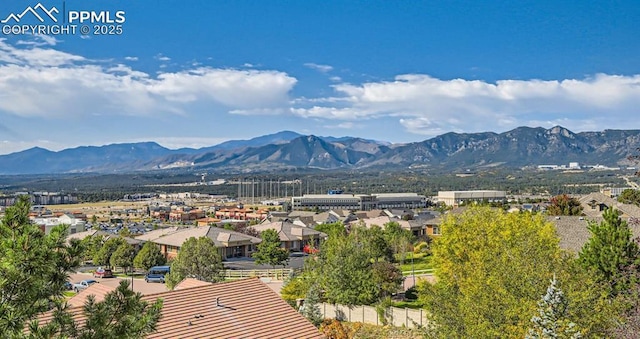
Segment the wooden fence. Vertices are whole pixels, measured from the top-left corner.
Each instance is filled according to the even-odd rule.
[[[287,278],[293,270],[291,269],[266,269],[244,270],[231,270],[227,269],[225,272],[225,280],[233,280],[247,278],[252,277],[269,278],[273,280],[281,281]]]

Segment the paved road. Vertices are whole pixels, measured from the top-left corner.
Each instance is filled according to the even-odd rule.
[[[412,276],[407,276],[405,277],[403,289],[406,291],[408,289],[412,287],[421,281],[422,280],[426,280],[432,283],[435,282],[435,276],[432,274],[416,274],[415,277],[415,284],[414,283],[414,277]]]
[[[133,279],[133,290],[141,293],[145,295],[155,293],[164,292],[168,290],[164,284],[158,283],[148,283],[141,279]],[[95,279],[97,281],[102,284],[113,287],[117,287],[122,279],[123,278],[116,277],[114,278],[105,278],[101,279],[99,278]],[[75,273],[70,275],[70,282],[75,283],[85,279],[94,279],[90,273]],[[131,283],[131,278],[128,279]]]

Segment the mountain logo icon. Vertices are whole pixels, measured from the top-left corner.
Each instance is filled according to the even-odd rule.
[[[0,21],[0,23],[5,24],[13,21],[18,24],[26,14],[30,13],[43,24],[45,21],[45,15],[51,19],[52,21],[57,23],[58,21],[54,14],[58,14],[59,10],[55,7],[48,9],[40,3],[32,7],[30,6],[23,11],[19,14],[12,13],[8,15],[5,19]]]

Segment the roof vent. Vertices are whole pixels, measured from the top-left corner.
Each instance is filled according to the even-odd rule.
[[[217,297],[216,300],[216,306],[220,307],[221,306],[220,303],[220,297]]]

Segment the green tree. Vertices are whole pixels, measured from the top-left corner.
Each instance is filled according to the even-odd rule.
[[[396,266],[389,262],[381,261],[383,262],[377,262],[372,265],[372,277],[374,282],[378,288],[378,298],[384,298],[398,292],[402,286],[404,278],[400,269]]]
[[[128,243],[124,239],[116,236],[108,239],[104,243],[100,249],[96,252],[94,256],[93,261],[95,265],[110,265],[110,260],[113,253],[122,245]]]
[[[531,321],[534,325],[529,329],[525,338],[530,339],[552,339],[557,338],[578,339],[583,337],[576,324],[567,319],[567,314],[568,302],[563,292],[557,285],[557,280],[555,275],[548,288],[546,293],[538,303],[538,315],[532,317]]]
[[[357,241],[357,237],[353,233],[346,237],[330,237],[323,242],[317,257],[310,257],[305,264],[305,272],[313,275],[313,279],[319,282],[325,293],[325,297],[329,302],[347,305],[364,305],[371,304],[377,300],[379,288],[373,278],[372,261],[369,250],[365,248],[362,243]]]
[[[86,237],[80,241],[84,249],[84,256],[85,260],[93,260],[97,255],[106,240],[104,236],[99,234],[94,234],[94,235]]]
[[[626,189],[622,191],[622,193],[618,196],[617,200],[622,203],[629,204],[634,204],[640,206],[640,191],[635,189]]]
[[[113,252],[110,258],[110,262],[111,266],[116,267],[122,267],[124,272],[128,268],[133,267],[133,261],[136,255],[136,251],[134,247],[127,243],[119,245],[117,249]]]
[[[384,233],[386,239],[394,254],[400,258],[400,262],[403,263],[404,261],[405,253],[411,249],[411,245],[413,241],[414,237],[411,231],[402,228],[398,222],[389,222],[385,224]]]
[[[186,240],[183,244],[175,260],[171,263],[170,272],[165,278],[168,288],[172,289],[181,281],[186,278],[194,278],[202,281],[211,282],[218,282],[224,280],[224,269],[221,257],[212,239],[205,237],[197,238],[193,237]]]
[[[558,195],[551,198],[550,204],[547,208],[547,214],[551,215],[562,216],[573,216],[582,214],[583,208],[578,200],[565,194],[561,194],[563,195]]]
[[[297,307],[296,303],[298,299],[304,299],[309,290],[314,283],[312,279],[310,279],[311,274],[304,274],[297,276],[289,277],[284,281],[280,294],[283,299],[293,307]]]
[[[484,207],[473,207],[458,215],[448,215],[441,224],[442,235],[433,245],[433,261],[437,282],[433,285],[426,283],[420,284],[420,298],[430,314],[438,337],[501,337],[506,333],[520,338],[526,334],[530,315],[535,312],[537,301],[546,289],[545,281],[549,281],[555,272],[566,284],[571,313],[569,319],[576,319],[579,326],[589,333],[604,333],[609,323],[610,315],[615,314],[597,284],[582,270],[578,270],[574,259],[564,255],[560,249],[554,226],[539,215],[509,213]],[[588,309],[589,313],[581,313],[583,309]]]
[[[55,227],[49,234],[45,234],[35,225],[30,222],[28,217],[30,206],[29,197],[21,196],[15,205],[6,209],[5,214],[0,224],[0,333],[8,337],[15,335],[19,336],[27,322],[38,314],[49,309],[52,302],[62,297],[68,272],[78,267],[81,256],[81,245],[75,240],[69,246],[65,245],[66,229],[62,226]]]
[[[346,230],[343,223],[341,222],[336,222],[334,223],[328,223],[317,225],[314,229],[317,231],[322,232],[328,235],[329,236],[342,236],[346,235]]]
[[[584,245],[579,254],[579,259],[586,268],[592,270],[597,273],[603,283],[607,285],[612,295],[628,290],[630,286],[629,275],[625,274],[625,270],[633,264],[638,264],[639,260],[640,250],[637,244],[632,241],[632,233],[626,222],[620,218],[618,211],[610,208],[603,212],[603,220],[599,223],[591,221],[588,226],[591,236],[587,243]]]
[[[264,230],[260,235],[263,241],[257,245],[257,250],[253,255],[257,264],[268,264],[274,267],[278,265],[286,266],[289,260],[289,251],[281,247],[281,241],[277,232],[272,229]]]
[[[376,225],[373,225],[369,228],[357,226],[352,229],[352,233],[356,236],[363,245],[365,249],[369,251],[369,255],[376,263],[381,259],[386,260],[391,262],[394,261],[393,251],[386,238],[383,229]]]
[[[54,312],[53,321],[46,325],[40,326],[34,321],[29,326],[32,338],[65,338],[88,339],[97,338],[114,339],[118,338],[129,339],[143,338],[147,335],[155,332],[157,323],[161,317],[161,312],[163,303],[161,299],[157,299],[153,304],[142,300],[142,294],[133,292],[129,287],[129,281],[123,280],[115,290],[107,294],[102,302],[96,302],[94,296],[90,295],[84,305],[83,313],[86,317],[84,324],[75,324],[70,314],[61,308]]]
[[[128,227],[124,226],[118,233],[118,235],[122,237],[130,237],[131,235],[131,233]]]
[[[320,294],[321,292],[317,284],[313,284],[305,296],[304,303],[300,309],[300,313],[312,323],[317,327],[320,325],[323,319],[322,314],[318,305],[320,301]]]
[[[146,242],[142,248],[135,257],[133,263],[134,267],[142,269],[148,271],[151,267],[156,266],[164,265],[166,262],[166,258],[162,254],[158,246],[151,242]]]
[[[82,256],[82,247],[77,240],[71,240],[68,246],[65,241],[66,233],[65,226],[55,227],[49,234],[45,234],[36,226],[29,222],[28,216],[30,205],[29,198],[21,197],[15,205],[8,208],[0,224],[0,332],[4,338],[140,338],[153,331],[160,316],[161,300],[157,301],[151,306],[140,300],[141,296],[130,291],[126,282],[102,302],[93,304],[106,311],[98,313],[95,308],[85,309],[86,322],[76,324],[72,316],[66,309],[63,293],[69,272],[76,269]],[[40,324],[34,319],[44,311],[51,311],[52,319],[46,325]]]

